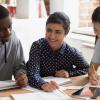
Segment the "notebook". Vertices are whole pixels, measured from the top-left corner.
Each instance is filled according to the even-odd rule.
[[[11,81],[0,81],[0,91],[12,89],[17,89],[21,87],[15,84],[17,83],[14,81],[9,80]]]

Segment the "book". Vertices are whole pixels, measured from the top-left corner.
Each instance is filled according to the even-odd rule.
[[[17,83],[14,81],[8,80],[10,81],[0,81],[0,91],[11,89],[17,89],[21,87],[15,84]]]

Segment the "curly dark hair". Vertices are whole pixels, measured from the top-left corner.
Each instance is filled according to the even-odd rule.
[[[8,9],[1,5],[0,6],[0,19],[4,18],[8,16],[9,16],[9,12]]]

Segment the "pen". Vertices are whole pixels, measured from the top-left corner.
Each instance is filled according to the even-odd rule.
[[[97,79],[97,75],[98,76],[94,66],[92,63],[92,67],[94,72],[96,76],[94,77],[97,82],[98,86],[99,84]]]
[[[58,91],[65,95],[64,91],[62,91],[59,89],[57,89]]]

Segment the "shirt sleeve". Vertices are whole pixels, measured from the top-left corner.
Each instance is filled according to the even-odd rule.
[[[24,56],[22,46],[20,41],[19,39],[16,45],[16,51],[15,58],[14,62],[15,60],[14,65],[13,71],[14,77],[16,76],[17,72],[22,71],[20,72],[26,73],[26,69]]]
[[[29,84],[34,87],[41,89],[41,86],[46,82],[41,78],[40,73],[40,51],[38,43],[33,43],[32,48],[31,46],[29,57],[29,61],[27,63],[27,72],[29,80]]]
[[[89,65],[82,55],[78,50],[74,49],[73,50],[72,60],[73,58],[72,62],[73,60],[73,65],[72,63],[73,67],[71,68],[70,69],[69,73],[70,75],[71,76],[75,76],[87,74]]]
[[[95,50],[92,58],[92,62],[100,64],[100,40],[99,38],[96,44]]]

